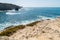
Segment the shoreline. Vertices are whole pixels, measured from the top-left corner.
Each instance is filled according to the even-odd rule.
[[[38,35],[42,35],[43,38],[41,40],[44,39],[44,37],[48,35],[47,39],[48,37],[53,35],[55,37],[54,35],[58,35],[59,36],[59,33],[60,33],[60,27],[59,24],[60,24],[60,17],[55,18],[54,20],[51,20],[52,19],[40,20],[40,21],[36,21],[25,25],[12,26],[5,28],[2,32],[0,32],[0,36],[6,36],[13,39],[17,39],[18,38],[19,39],[20,36],[22,39],[23,40],[23,36],[24,36],[24,38],[29,39],[29,38],[35,39],[34,37],[37,37],[38,36],[38,37],[42,37]],[[60,38],[56,36],[56,38]],[[50,34],[50,33],[52,33]],[[44,35],[44,34],[46,34]],[[55,34],[56,33],[56,34]],[[49,35],[48,34],[49,34]]]
[[[48,17],[40,16],[36,19],[34,20],[27,20],[23,21],[20,23],[14,23],[16,24],[11,23],[7,22],[9,23],[4,23],[0,24],[0,25],[4,28],[0,30],[1,31],[10,26],[16,26],[21,25],[25,25],[38,21],[50,19],[48,20],[55,20],[55,18],[51,17],[53,18]]]
[[[0,33],[2,32],[2,33],[4,33],[4,31],[6,31],[6,30],[11,30],[12,31],[11,29],[14,29],[16,26],[18,29],[17,30],[14,30],[15,32],[20,28],[21,29],[25,28],[26,26],[33,26],[36,25],[37,23],[47,20],[48,21],[48,20],[55,20],[55,19],[50,19],[50,18],[47,18],[47,19],[37,19],[37,20],[31,22],[26,24],[21,24],[21,25],[11,25],[11,26],[9,26],[3,29],[3,30],[2,29]],[[6,36],[5,34],[4,35]],[[22,27],[24,27],[22,28]],[[57,17],[58,18],[58,17]],[[1,35],[1,34],[0,34]],[[7,36],[8,36],[8,35]],[[9,35],[10,36],[10,35]]]

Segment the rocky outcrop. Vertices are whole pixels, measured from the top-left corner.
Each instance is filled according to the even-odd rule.
[[[14,4],[4,3],[0,3],[0,11],[11,10],[13,9],[18,10],[23,7],[15,5]]]
[[[8,40],[10,39],[6,36],[0,36],[0,40]]]

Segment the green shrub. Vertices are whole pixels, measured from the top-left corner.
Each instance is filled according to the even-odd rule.
[[[37,21],[26,25],[27,26],[33,26],[37,24],[37,23],[41,21]]]
[[[20,26],[15,26],[7,27],[5,30],[0,33],[0,36],[10,36],[14,34],[17,30],[25,28],[25,26],[23,25],[18,25]]]

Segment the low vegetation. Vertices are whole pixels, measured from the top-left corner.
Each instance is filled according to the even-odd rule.
[[[14,34],[17,30],[25,28],[25,26],[24,25],[20,25],[18,26],[14,26],[13,28],[13,26],[5,28],[4,31],[3,30],[0,34],[0,36],[9,36],[13,35],[13,32]]]
[[[37,21],[26,25],[27,26],[33,26],[37,24],[37,23],[41,21]]]
[[[26,25],[24,25],[12,26],[5,28],[0,34],[0,36],[10,36],[14,34],[17,30],[23,29],[27,26],[30,26],[31,27],[35,25],[39,22],[41,21],[37,21]]]

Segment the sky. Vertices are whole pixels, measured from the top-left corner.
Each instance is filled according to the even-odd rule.
[[[5,3],[10,3],[14,4],[25,7],[60,7],[60,0],[0,0],[0,2]]]

